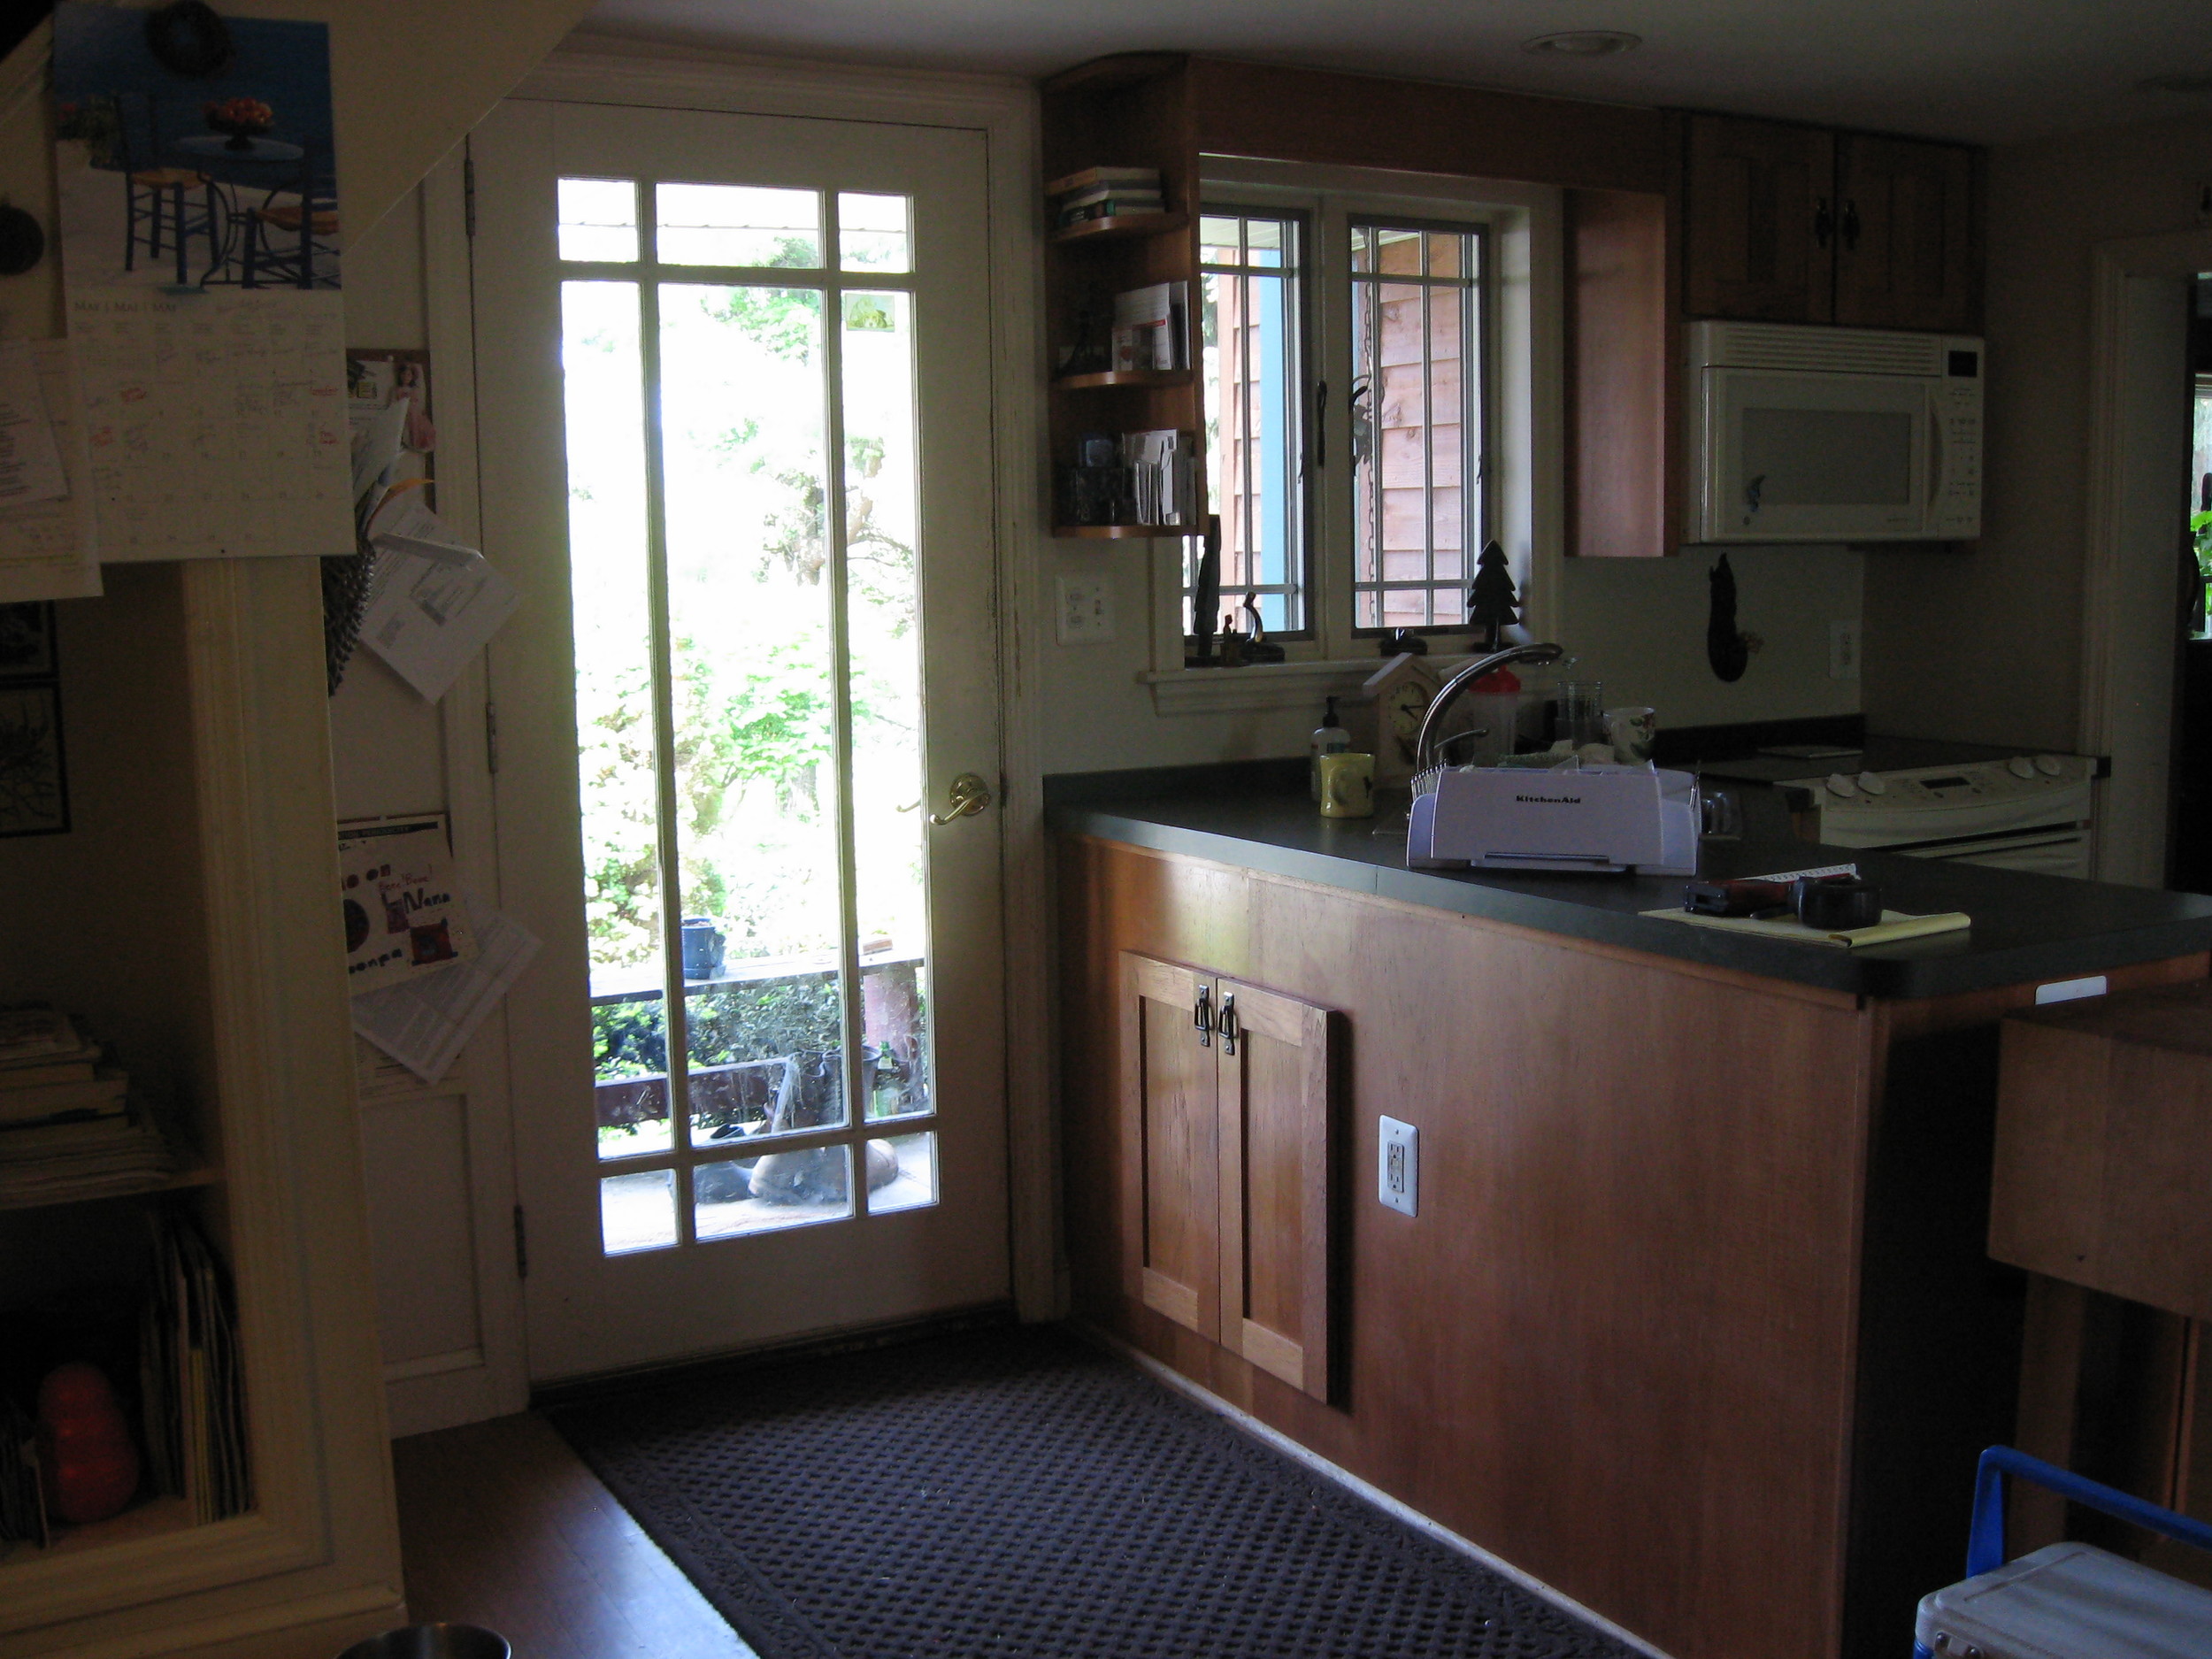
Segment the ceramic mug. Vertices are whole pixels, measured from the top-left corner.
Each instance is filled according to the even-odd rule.
[[[1366,818],[1373,815],[1374,757],[1366,753],[1345,751],[1318,757],[1322,816],[1335,818]]]
[[[1651,759],[1655,738],[1655,710],[1648,707],[1621,707],[1607,710],[1604,718],[1607,737],[1612,747],[1614,759],[1620,764],[1639,764]]]

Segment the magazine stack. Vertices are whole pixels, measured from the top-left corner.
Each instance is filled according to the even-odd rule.
[[[175,1170],[173,1156],[142,1105],[133,1102],[126,1072],[103,1064],[100,1047],[84,1039],[69,1016],[49,1008],[0,1010],[0,1210],[125,1194],[162,1186]]]

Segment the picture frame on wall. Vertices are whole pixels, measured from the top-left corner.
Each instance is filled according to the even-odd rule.
[[[52,680],[58,672],[54,643],[55,621],[54,608],[50,602],[26,602],[0,605],[0,683]]]
[[[70,824],[58,685],[48,684],[0,686],[0,838],[66,833]]]

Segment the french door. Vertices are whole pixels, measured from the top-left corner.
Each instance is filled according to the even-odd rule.
[[[979,134],[894,125],[511,100],[472,134],[474,287],[486,552],[524,588],[522,611],[492,646],[503,902],[549,944],[513,995],[510,1024],[532,1375],[578,1376],[999,1300],[1009,1293],[1003,1094],[985,155]]]

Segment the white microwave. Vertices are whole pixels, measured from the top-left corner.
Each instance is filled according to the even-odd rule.
[[[1690,541],[1721,543],[1922,541],[1970,540],[1980,535],[1985,348],[1978,337],[1757,323],[1701,322],[1689,328]]]

